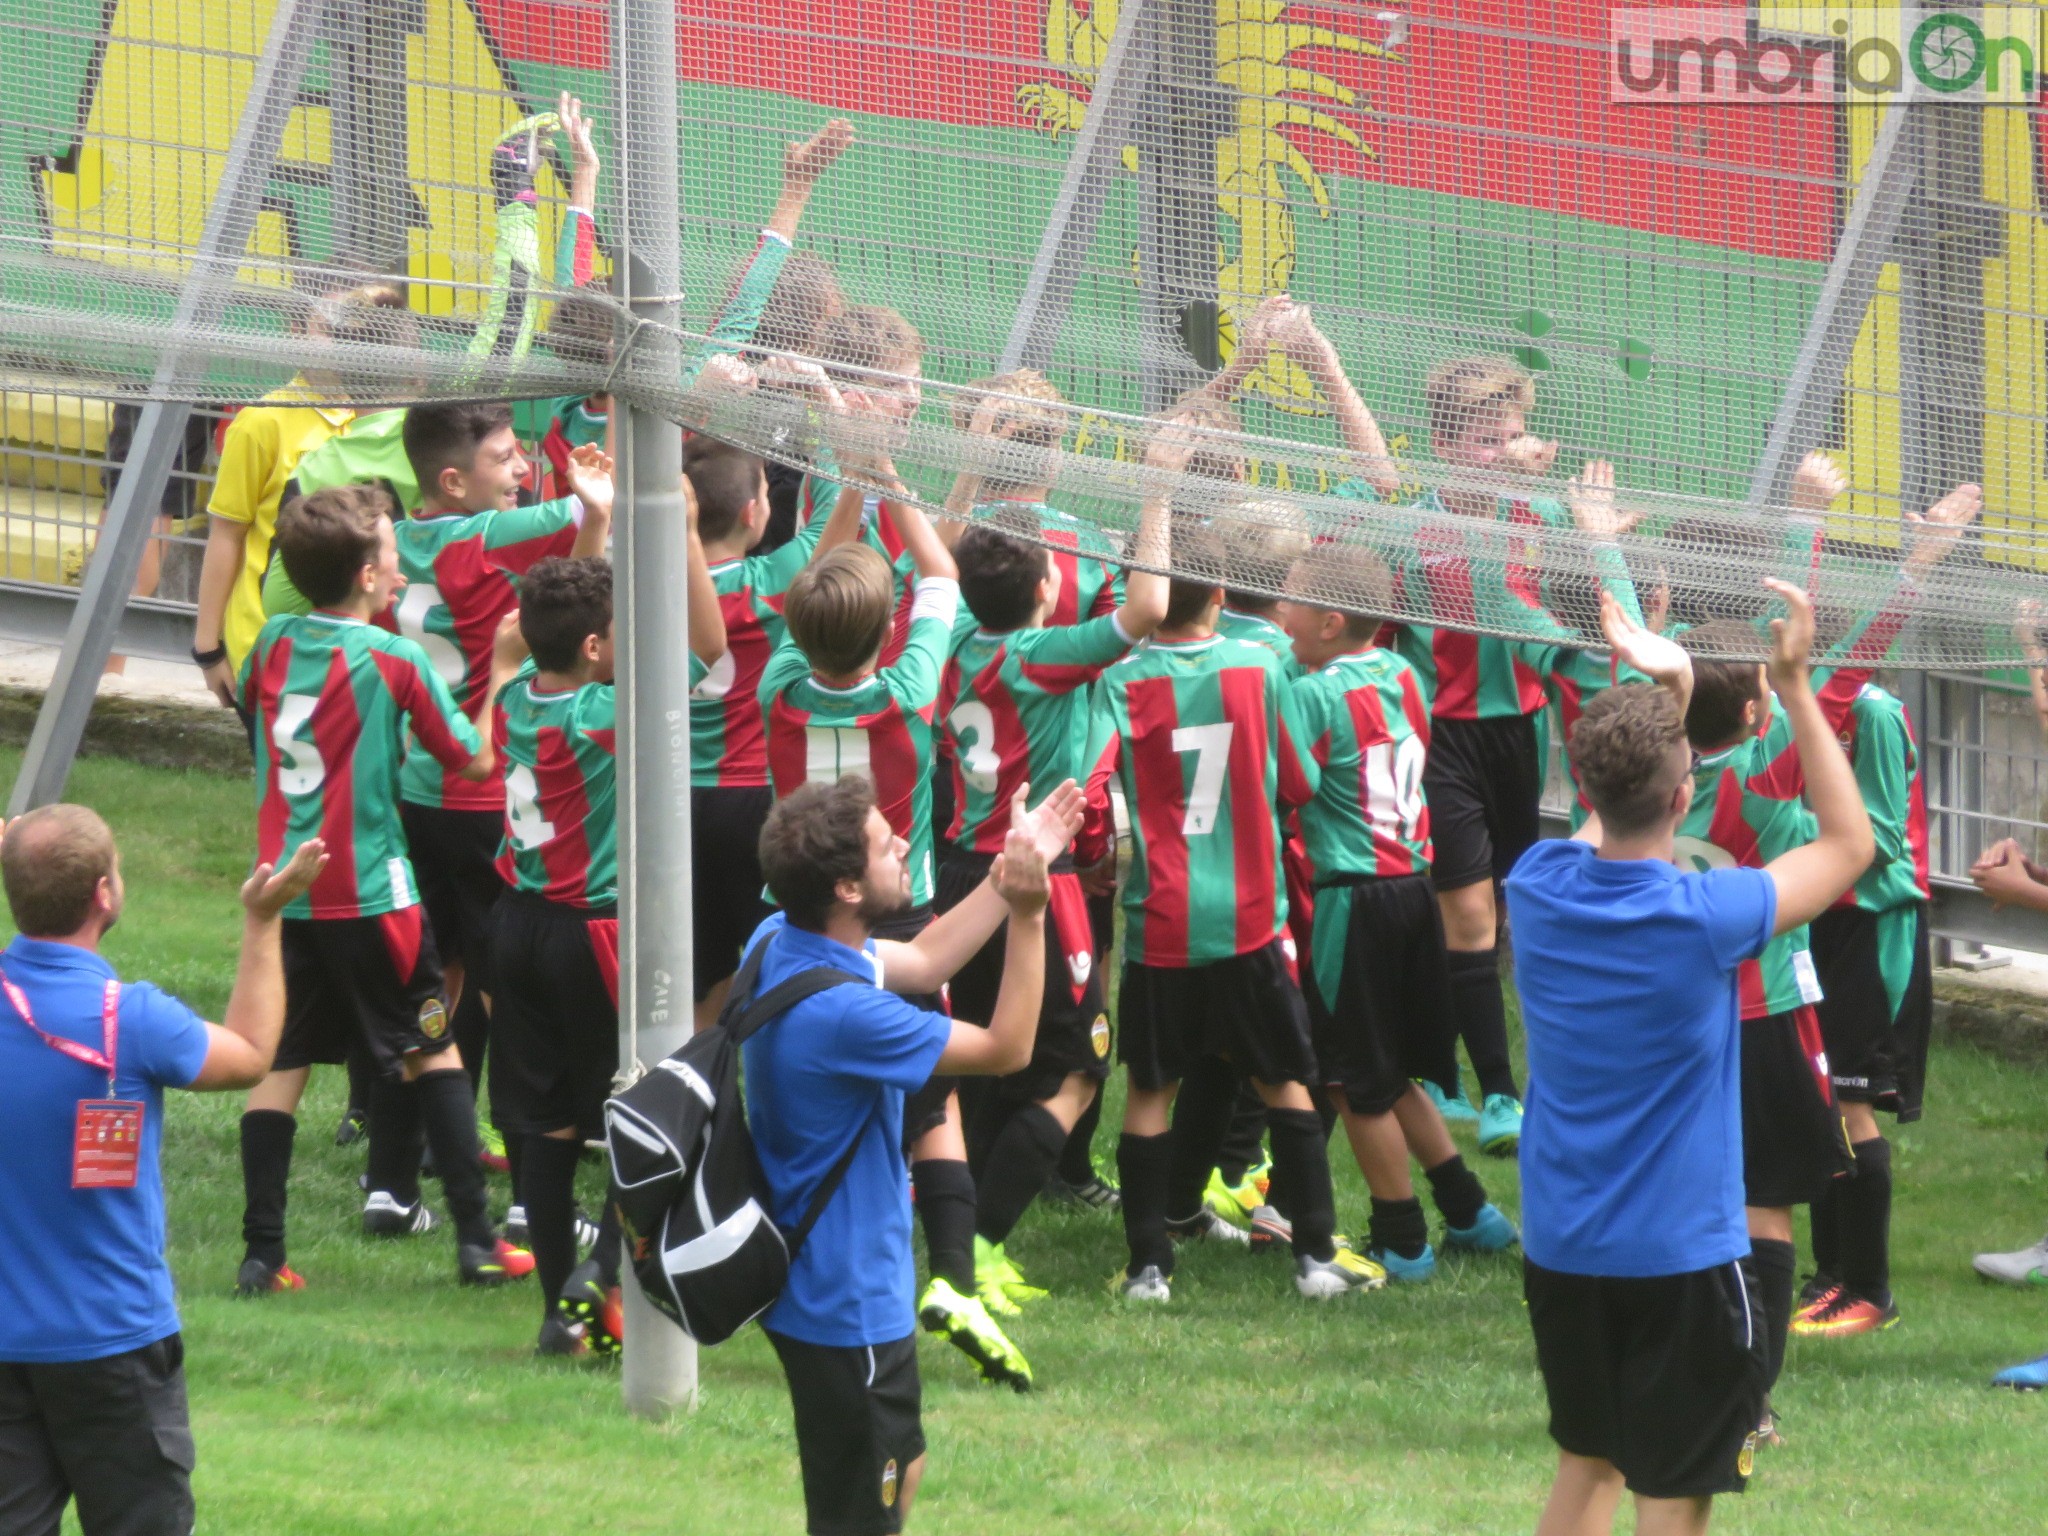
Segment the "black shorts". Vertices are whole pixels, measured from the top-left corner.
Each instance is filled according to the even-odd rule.
[[[596,911],[568,907],[527,891],[507,891],[494,916],[496,974],[504,983],[494,998],[490,1025],[489,1078],[492,1121],[505,1132],[540,1135],[570,1126],[587,1136],[601,1133],[603,1108],[618,1065],[617,918],[615,907]]]
[[[1825,1053],[1813,1007],[1802,1008],[1741,1022],[1741,1082],[1746,1206],[1761,1208],[1784,1208],[1813,1202],[1823,1196],[1831,1181],[1853,1165],[1841,1116],[1823,1082]]]
[[[1025,1069],[997,1080],[999,1098],[1014,1104],[1042,1102],[1057,1093],[1069,1075],[1080,1072],[1099,1084],[1107,1078],[1111,1058],[1112,1036],[1090,931],[1071,936],[1080,947],[1078,960],[1070,958],[1061,928],[1049,912],[1045,925],[1045,964],[1043,996],[1032,1059]],[[1000,929],[951,979],[948,990],[953,1016],[985,1025],[992,1019],[1005,961],[1005,933]],[[984,883],[994,856],[947,849],[938,866],[936,910],[948,911]],[[1060,870],[1053,878],[1074,883],[1070,898],[1085,930],[1085,902],[1072,871]],[[1077,1000],[1073,983],[1077,973],[1083,984]]]
[[[1455,1018],[1441,913],[1430,877],[1422,873],[1330,883],[1316,894],[1315,962],[1304,968],[1303,980],[1321,1083],[1342,1089],[1348,1106],[1356,1113],[1375,1115],[1393,1110],[1415,1078],[1450,1082],[1455,1072]],[[1337,974],[1333,999],[1325,1003],[1317,979]]]
[[[1676,1275],[1630,1278],[1591,1277],[1549,1270],[1524,1258],[1524,1291],[1549,1407],[1551,1437],[1566,1453],[1609,1461],[1621,1472],[1629,1491],[1647,1498],[1700,1498],[1744,1489],[1765,1404],[1766,1330],[1757,1284],[1746,1260]]]
[[[759,860],[759,837],[775,798],[772,788],[760,787],[693,787],[691,791],[694,960],[694,998],[701,1002],[715,985],[736,973],[744,945],[773,909],[763,897],[764,880]]]
[[[902,1144],[906,1154],[915,1142],[945,1121],[948,1098],[958,1085],[955,1077],[934,1075],[923,1086],[907,1095],[904,1108]],[[873,937],[882,940],[908,942],[915,939],[932,922],[932,910],[919,905],[886,917],[872,929]],[[948,993],[903,995],[905,1000],[918,1008],[941,1013],[950,1012]]]
[[[914,1334],[891,1343],[864,1347],[834,1347],[803,1342],[769,1331],[768,1335],[782,1364],[791,1393],[809,1536],[878,1536],[903,1529],[902,1495],[909,1468],[927,1449],[921,1423],[921,1393]]]
[[[401,802],[400,815],[423,906],[442,962],[459,961],[465,968],[465,983],[494,996],[490,974],[492,910],[505,887],[495,863],[504,835],[504,817],[499,811],[451,810]]]
[[[1854,907],[1830,909],[1811,924],[1811,951],[1825,995],[1817,1010],[1837,1101],[1865,1103],[1894,1114],[1902,1124],[1921,1116],[1932,1020],[1931,956],[1925,904],[1876,913]]]
[[[437,949],[422,906],[416,905],[393,912],[358,918],[285,919],[282,925],[282,952],[287,1011],[273,1067],[280,1071],[345,1061],[352,1041],[363,1041],[379,1073],[400,1073],[405,1056],[438,1054],[453,1044]]]
[[[1505,878],[1518,858],[1540,838],[1539,807],[1543,784],[1543,766],[1534,716],[1486,719],[1435,719],[1423,776],[1434,846],[1433,872],[1436,889],[1451,890]]]
[[[1316,1082],[1316,1069],[1305,1002],[1285,960],[1281,939],[1276,939],[1261,948],[1223,960],[1186,968],[1154,967],[1126,961],[1120,987],[1118,1057],[1128,1069],[1132,1086],[1149,1092],[1183,1080],[1196,1060],[1212,1056],[1229,1060],[1242,1075],[1269,1085]]]
[[[74,1498],[83,1530],[126,1536],[181,1536],[193,1530],[194,1504],[189,1479],[197,1457],[189,1420],[181,1335],[174,1333],[157,1342],[111,1356],[79,1362],[0,1364],[0,1532],[56,1535],[65,1503]]]

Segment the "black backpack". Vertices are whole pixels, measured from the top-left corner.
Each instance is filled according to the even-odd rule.
[[[787,1233],[777,1226],[748,1125],[739,1078],[740,1046],[752,1033],[804,999],[839,985],[872,985],[869,979],[830,966],[806,969],[757,998],[752,996],[771,936],[757,944],[739,971],[718,1020],[605,1105],[614,1204],[633,1271],[649,1301],[701,1344],[718,1344],[773,1305],[809,1232],[842,1183],[869,1122],[862,1125],[824,1179],[799,1224]]]

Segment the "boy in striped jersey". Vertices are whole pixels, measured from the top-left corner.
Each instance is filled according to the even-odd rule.
[[[493,771],[494,756],[417,643],[372,626],[405,584],[382,488],[356,487],[319,493],[290,507],[279,529],[280,550],[296,586],[318,605],[312,614],[269,619],[244,667],[241,696],[258,729],[258,861],[276,864],[309,836],[323,837],[331,855],[327,872],[288,914],[284,933],[287,1020],[273,1069],[251,1094],[241,1129],[247,1252],[236,1283],[243,1295],[303,1287],[285,1261],[285,1205],[296,1108],[312,1063],[341,1061],[350,1036],[361,1034],[381,1072],[377,1104],[406,1103],[424,1123],[455,1226],[459,1272],[464,1283],[497,1283],[531,1271],[531,1257],[500,1240],[487,1215],[472,1091],[449,1025],[433,934],[424,922],[397,810],[404,727],[442,767],[476,783]],[[372,1186],[398,1188],[418,1157],[412,1137],[372,1119]],[[506,624],[496,640],[489,681],[476,709],[483,718],[520,658],[516,633]]]
[[[1461,1160],[1437,1109],[1416,1080],[1442,1080],[1455,1049],[1449,972],[1440,914],[1430,882],[1430,822],[1422,781],[1430,737],[1428,706],[1412,666],[1374,641],[1391,597],[1391,577],[1379,558],[1361,547],[1327,543],[1296,562],[1279,616],[1303,673],[1291,687],[1306,750],[1321,770],[1316,794],[1298,811],[1314,885],[1314,926],[1305,981],[1321,1085],[1339,1113],[1370,1192],[1371,1213],[1365,1252],[1397,1282],[1424,1282],[1435,1274],[1435,1257],[1409,1171],[1410,1148],[1421,1162],[1446,1225],[1446,1247],[1498,1252],[1514,1244],[1516,1231]]]
[[[522,581],[518,621],[532,658],[503,693],[495,731],[506,796],[498,869],[508,888],[492,916],[493,960],[500,987],[492,1019],[491,1097],[495,1113],[520,1152],[520,1191],[542,1294],[541,1355],[615,1353],[622,1339],[617,1297],[618,1229],[607,1205],[592,1258],[577,1266],[574,1181],[584,1139],[601,1133],[603,1105],[618,1065],[617,998],[616,710],[613,683],[612,571],[602,558],[542,561]],[[723,622],[702,556],[691,511],[688,611],[691,674],[698,677],[724,650]]]
[[[950,911],[984,882],[1006,834],[1008,802],[1022,785],[1053,785],[1081,776],[1089,689],[1104,670],[1152,632],[1165,612],[1168,505],[1162,495],[1143,503],[1126,598],[1113,611],[1075,623],[1055,624],[1065,601],[1061,547],[1028,542],[1044,535],[1043,505],[1026,503],[967,529],[954,548],[973,627],[963,625],[942,679],[939,707],[954,785],[954,811],[940,868],[938,907]],[[1008,1300],[1029,1291],[1002,1245],[1049,1178],[1068,1139],[1107,1077],[1111,1039],[1085,900],[1070,861],[1063,857],[1053,867],[1045,990],[1031,1064],[997,1082],[972,1116],[977,1191],[976,1278],[984,1299]],[[992,1017],[1004,963],[1002,942],[995,938],[952,977],[951,1000],[955,1016],[984,1024]],[[1147,465],[1169,476],[1183,467],[1191,443],[1184,434],[1158,440],[1147,450]]]
[[[1123,895],[1127,948],[1121,990],[1119,1056],[1131,1074],[1119,1158],[1129,1259],[1121,1292],[1130,1301],[1167,1301],[1174,1262],[1170,1234],[1200,1235],[1212,1227],[1201,1193],[1216,1159],[1218,1122],[1205,1113],[1181,1136],[1169,1135],[1168,1114],[1185,1080],[1211,1105],[1230,1099],[1240,1074],[1250,1077],[1268,1104],[1275,1172],[1291,1196],[1297,1289],[1316,1299],[1385,1284],[1383,1268],[1336,1246],[1325,1131],[1306,1086],[1317,1076],[1306,1011],[1283,940],[1287,908],[1279,856],[1281,812],[1306,803],[1317,787],[1317,768],[1305,752],[1280,659],[1261,645],[1217,636],[1214,625],[1229,567],[1223,546],[1210,529],[1176,531],[1176,562],[1182,569],[1214,574],[1171,581],[1165,618],[1149,645],[1104,672],[1092,702],[1089,799],[1100,807],[1113,772],[1131,809],[1133,856]]]

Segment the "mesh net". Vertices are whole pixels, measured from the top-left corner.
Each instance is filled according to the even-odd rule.
[[[1589,629],[1602,498],[1569,484],[1590,458],[1614,465],[1623,551],[1641,596],[1683,617],[1758,612],[1764,575],[1808,581],[1837,623],[1898,614],[1890,662],[1971,668],[2015,659],[2014,622],[2048,552],[2048,233],[2037,9],[1929,13],[1817,4],[1629,12],[1590,0],[1439,0],[1415,9],[1237,0],[677,0],[680,321],[665,335],[610,297],[628,204],[663,197],[618,132],[610,6],[555,0],[50,0],[16,15],[1,97],[0,374],[7,388],[217,402],[251,401],[301,375],[319,394],[368,406],[434,398],[616,396],[794,465],[860,481],[876,448],[934,512],[972,475],[989,495],[1041,489],[1057,508],[1124,540],[1146,494],[1164,493],[1224,535],[1175,547],[1246,591],[1278,590],[1291,540],[1362,539],[1396,570],[1390,595],[1326,573],[1304,595],[1535,641]],[[1932,573],[1901,585],[1912,518],[1962,482],[1982,485],[1984,515]],[[1169,472],[1142,463],[1157,416],[1199,391],[1194,462]],[[1793,469],[1810,448],[1828,449],[1847,483],[1822,509],[1794,506]],[[771,217],[796,241],[756,327],[749,280]],[[852,142],[810,185],[785,156],[836,117]],[[225,184],[248,192],[249,222],[211,262]],[[563,91],[585,103],[597,180],[558,118]],[[851,421],[821,406],[820,362]],[[744,372],[703,361],[743,343]]]

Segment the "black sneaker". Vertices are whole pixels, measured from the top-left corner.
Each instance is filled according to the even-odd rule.
[[[606,1357],[618,1354],[622,1347],[623,1327],[621,1294],[618,1285],[607,1285],[603,1274],[596,1262],[586,1259],[571,1270],[556,1305],[564,1320],[581,1328],[585,1342],[593,1354]]]
[[[499,1238],[490,1248],[462,1242],[458,1247],[459,1278],[463,1285],[494,1286],[525,1277],[533,1273],[534,1261],[532,1254]]]
[[[589,1357],[592,1351],[585,1337],[583,1327],[560,1316],[551,1316],[543,1319],[535,1349],[535,1356],[578,1359]]]
[[[338,1123],[334,1136],[334,1146],[342,1148],[350,1146],[363,1139],[366,1134],[366,1112],[358,1106],[350,1105]]]
[[[434,1217],[422,1200],[408,1206],[401,1204],[388,1192],[376,1191],[369,1195],[362,1214],[362,1226],[364,1235],[374,1237],[399,1237],[420,1235],[431,1231],[435,1224]]]
[[[1046,1198],[1056,1203],[1089,1209],[1109,1211],[1119,1209],[1121,1204],[1120,1189],[1093,1173],[1084,1183],[1072,1184],[1056,1173],[1049,1178],[1045,1193]]]

